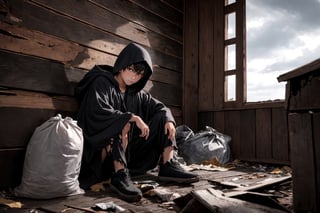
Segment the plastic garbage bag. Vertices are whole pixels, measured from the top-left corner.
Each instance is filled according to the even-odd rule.
[[[176,138],[178,149],[178,155],[181,156],[188,165],[193,164],[199,164],[204,161],[212,159],[214,156],[222,165],[231,161],[231,151],[230,149],[231,137],[225,134],[223,134],[212,128],[213,127],[206,126],[205,129],[195,133],[189,127],[185,125],[181,125],[176,128]]]
[[[14,189],[14,193],[16,196],[39,199],[44,199],[81,194],[85,192],[79,187],[78,177],[80,170],[83,147],[83,139],[82,130],[72,118],[66,117],[64,120],[59,113],[57,116],[51,118],[35,129],[27,147],[24,163],[22,179],[20,185]]]

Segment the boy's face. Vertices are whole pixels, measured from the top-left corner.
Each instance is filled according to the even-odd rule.
[[[136,72],[133,67],[128,67],[124,69],[123,70],[120,74],[121,78],[126,85],[128,86],[132,85],[136,83],[142,78],[144,73],[142,72]]]

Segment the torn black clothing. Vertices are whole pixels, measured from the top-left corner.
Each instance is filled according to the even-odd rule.
[[[138,128],[133,127],[129,136],[129,142],[127,154],[129,158],[128,165],[134,165],[136,170],[145,171],[144,164],[149,161],[150,155],[145,155],[146,150],[141,147],[149,148],[151,153],[156,153],[152,158],[159,158],[165,146],[173,144],[164,134],[164,124],[169,121],[175,123],[172,113],[162,102],[152,97],[149,93],[142,90],[149,78],[152,72],[151,61],[149,56],[145,50],[138,45],[130,44],[121,52],[116,62],[114,67],[105,65],[101,66],[96,66],[84,76],[76,88],[75,95],[80,105],[77,119],[78,125],[82,128],[84,137],[84,149],[83,153],[82,166],[79,179],[82,185],[88,185],[89,181],[91,184],[104,180],[110,173],[105,170],[114,171],[108,162],[101,162],[101,150],[105,147],[112,137],[117,142],[123,128],[129,121],[133,114],[137,115],[142,118],[145,123],[149,125],[150,131],[149,139],[146,142],[143,138],[137,137],[140,133]],[[125,93],[121,92],[118,84],[114,77],[119,71],[134,63],[143,61],[148,65],[143,78],[138,82],[128,87]],[[110,160],[117,159],[125,154],[118,148],[122,143],[115,142]],[[155,160],[151,160],[152,164],[145,167],[149,169],[154,165]],[[161,121],[158,125],[154,125],[154,120]]]
[[[166,121],[166,117],[159,113],[152,117],[147,123],[150,129],[150,134],[148,140],[146,140],[143,138],[139,137],[140,131],[137,127],[134,127],[131,136],[130,134],[131,139],[128,145],[127,152],[126,151],[127,161],[128,167],[131,174],[143,174],[150,170],[154,168],[158,165],[161,155],[165,147],[172,146],[176,147],[176,140],[172,141],[168,139],[168,135],[164,134],[165,130],[164,128]]]

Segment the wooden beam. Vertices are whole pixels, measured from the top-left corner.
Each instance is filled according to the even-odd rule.
[[[289,123],[290,150],[293,181],[293,204],[295,212],[306,212],[315,210],[317,203],[316,185],[316,181],[315,177],[316,169],[314,154],[314,150],[312,130],[312,115],[308,113],[289,113],[288,119]]]
[[[198,129],[198,87],[199,63],[198,59],[199,51],[198,31],[199,23],[199,1],[187,0],[185,2],[185,23],[189,23],[185,25],[184,36],[184,60],[183,83],[183,118],[183,122],[195,131]]]
[[[201,11],[199,14],[199,38],[201,38],[199,41],[199,79],[198,92],[199,96],[198,100],[199,104],[199,111],[205,111],[214,107],[214,89],[216,85],[214,83],[214,57],[218,57],[214,55],[214,21],[215,13],[214,6],[214,1],[207,0],[205,1],[199,1],[199,11]]]

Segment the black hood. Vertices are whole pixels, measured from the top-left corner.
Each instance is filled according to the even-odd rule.
[[[136,93],[143,89],[151,75],[153,71],[152,68],[152,64],[150,56],[148,52],[141,46],[137,44],[131,43],[125,47],[120,53],[113,67],[106,65],[96,65],[91,71],[87,73],[84,77],[79,83],[75,90],[75,94],[76,98],[80,101],[84,96],[87,90],[95,79],[100,76],[104,76],[106,80],[115,85],[118,85],[117,81],[114,79],[114,75],[115,75],[121,70],[135,63],[140,62],[145,62],[146,66],[146,69],[142,78],[136,83],[132,85],[127,87],[128,93]]]
[[[134,43],[131,43],[125,47],[120,53],[114,65],[113,70],[113,74],[115,75],[116,74],[121,70],[135,63],[141,62],[145,62],[147,69],[143,72],[145,73],[143,77],[136,83],[130,86],[128,86],[128,91],[133,92],[137,92],[143,89],[151,75],[153,71],[152,68],[152,62],[149,54],[143,47],[139,45]]]
[[[95,79],[102,76],[104,77],[106,81],[108,81],[112,84],[116,85],[118,84],[114,78],[112,73],[113,67],[112,67],[108,65],[97,65],[93,67],[93,69],[88,72],[78,84],[76,88],[75,87],[75,92],[74,94],[77,100],[81,102],[82,98],[84,98],[85,95],[91,86]]]

